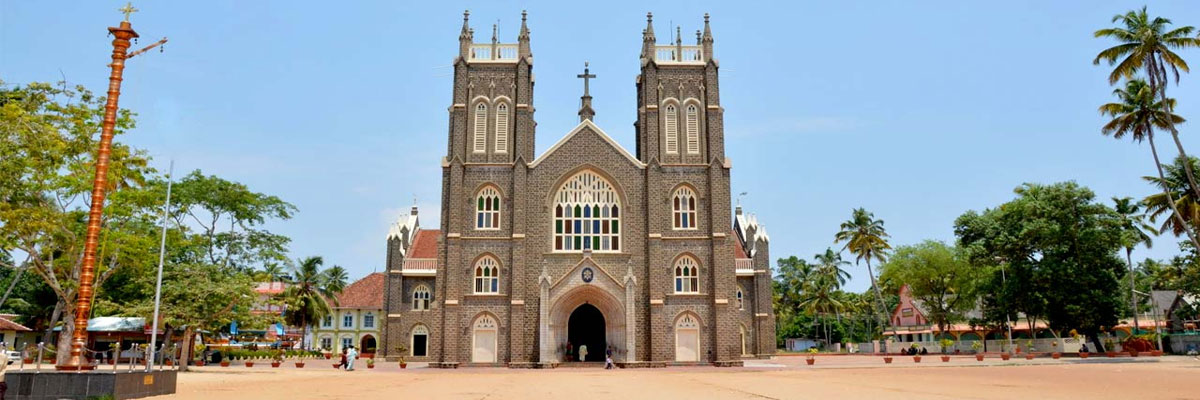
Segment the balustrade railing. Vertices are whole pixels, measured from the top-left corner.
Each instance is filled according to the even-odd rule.
[[[498,61],[511,62],[517,60],[519,53],[519,49],[517,44],[474,44],[469,48],[468,57],[468,62],[485,62]]]
[[[412,258],[410,259],[406,259],[402,265],[401,273],[436,273],[438,264],[438,260],[433,258],[423,259]]]
[[[692,63],[699,64],[703,64],[704,60],[703,50],[701,46],[687,46],[665,45],[655,46],[655,61],[659,63],[672,63],[687,64]]]

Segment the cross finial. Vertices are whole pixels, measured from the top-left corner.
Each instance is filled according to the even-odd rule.
[[[123,13],[125,17],[124,21],[128,22],[131,14],[140,11],[132,6],[131,2],[127,2],[125,6],[117,10]]]
[[[577,78],[582,78],[584,81],[584,96],[589,96],[589,79],[598,77],[594,74],[589,74],[589,62],[585,61],[585,69],[583,74],[577,75]]]
[[[581,98],[581,105],[579,113],[581,122],[585,120],[591,120],[594,115],[594,111],[591,106],[591,100],[592,98],[589,93],[589,79],[598,77],[594,74],[591,74],[589,70],[589,63],[585,60],[585,68],[583,74],[577,75],[577,78],[580,78],[584,80],[584,92]]]

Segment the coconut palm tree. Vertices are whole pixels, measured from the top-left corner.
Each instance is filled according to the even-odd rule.
[[[1113,197],[1115,211],[1121,217],[1122,244],[1126,251],[1127,261],[1129,268],[1130,292],[1130,298],[1133,314],[1135,331],[1138,327],[1138,309],[1135,290],[1136,276],[1134,265],[1131,258],[1132,250],[1139,245],[1143,245],[1148,249],[1152,247],[1152,241],[1151,234],[1157,235],[1155,228],[1146,222],[1146,215],[1142,213],[1142,204],[1134,201],[1131,197],[1118,198]]]
[[[1169,111],[1174,103],[1174,99],[1169,99],[1165,102],[1155,100],[1153,91],[1145,81],[1134,79],[1126,82],[1124,88],[1115,89],[1113,93],[1120,101],[1102,105],[1099,109],[1101,114],[1113,118],[1102,127],[1102,133],[1120,139],[1128,135],[1134,142],[1148,141],[1159,177],[1159,182],[1167,180],[1156,148],[1154,130],[1167,128],[1186,121],[1185,119]],[[1159,203],[1173,212],[1167,219],[1174,218],[1177,229],[1173,232],[1177,235],[1185,233],[1193,244],[1200,248],[1200,244],[1194,232],[1177,209],[1177,195],[1161,184],[1166,200]],[[1191,195],[1187,189],[1185,176],[1180,176],[1185,184],[1183,194]],[[1186,175],[1186,163],[1182,172]]]
[[[819,273],[813,275],[805,285],[799,304],[800,308],[813,314],[821,321],[827,344],[830,340],[830,334],[827,319],[827,314],[840,312],[844,305],[837,297],[838,278],[834,274],[826,273]]]
[[[1184,169],[1184,160],[1181,156],[1176,158],[1172,164],[1162,166],[1165,172],[1163,177],[1146,176],[1142,178],[1158,187],[1164,191],[1148,196],[1142,201],[1145,207],[1146,214],[1151,222],[1157,223],[1160,217],[1167,216],[1156,230],[1161,233],[1170,232],[1177,236],[1187,233],[1191,233],[1196,226],[1200,225],[1200,203],[1197,199],[1188,189]],[[1192,157],[1189,163],[1195,168],[1200,168],[1200,159]]]
[[[309,325],[332,313],[333,306],[336,305],[336,296],[339,292],[330,290],[326,276],[320,271],[323,260],[319,255],[298,260],[293,267],[293,280],[291,284],[282,294],[284,300],[287,305],[287,311],[284,316],[285,320],[289,325],[302,327],[302,333],[306,336]],[[305,346],[303,336],[301,346]]]
[[[276,282],[283,281],[286,276],[283,266],[275,263],[268,263],[263,266],[263,270],[256,274],[260,281],[269,282]]]
[[[1140,10],[1131,10],[1113,17],[1112,23],[1120,22],[1120,26],[1098,30],[1094,34],[1096,38],[1106,37],[1114,39],[1121,43],[1102,51],[1093,60],[1093,65],[1098,65],[1102,60],[1114,67],[1109,76],[1109,84],[1115,84],[1123,78],[1132,79],[1140,72],[1145,72],[1151,93],[1166,105],[1165,111],[1171,113],[1175,104],[1167,99],[1166,88],[1172,75],[1177,85],[1179,81],[1180,71],[1189,72],[1189,68],[1185,60],[1173,50],[1191,47],[1200,47],[1200,37],[1193,37],[1194,27],[1186,26],[1168,30],[1172,23],[1170,19],[1159,17],[1150,17],[1147,12],[1147,7]],[[1200,197],[1200,187],[1198,187],[1191,167],[1185,164],[1185,174],[1191,191]],[[1178,132],[1173,124],[1164,127],[1170,131],[1180,154],[1186,157],[1186,153],[1178,136]]]
[[[335,293],[340,293],[347,285],[349,277],[347,271],[342,267],[338,265],[335,265],[323,271],[322,275],[323,283],[325,290]]]
[[[816,270],[817,274],[826,275],[833,278],[834,285],[834,289],[840,289],[847,281],[852,276],[841,267],[849,264],[849,262],[843,260],[840,253],[833,252],[831,248],[828,248],[824,253],[815,254],[814,259],[817,265]]]
[[[851,218],[841,224],[839,232],[835,236],[835,243],[847,242],[843,249],[848,250],[856,256],[856,264],[861,261],[865,261],[872,287],[875,293],[878,309],[877,319],[886,313],[882,295],[876,281],[871,264],[872,260],[883,262],[886,258],[887,252],[891,247],[887,241],[888,235],[884,227],[884,221],[880,219],[875,219],[873,214],[862,208],[853,209]]]

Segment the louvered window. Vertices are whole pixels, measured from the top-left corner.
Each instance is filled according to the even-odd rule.
[[[486,151],[486,139],[487,117],[487,106],[482,103],[477,105],[475,112],[474,125],[474,152],[481,153]]]
[[[677,110],[674,104],[670,104],[666,106],[664,114],[664,121],[666,152],[669,153],[678,153],[678,147]]]
[[[687,152],[690,154],[698,154],[700,151],[698,112],[698,108],[694,105],[688,105],[686,111],[686,128]]]
[[[506,153],[508,146],[508,122],[509,114],[507,105],[502,103],[498,105],[496,109],[495,142],[495,152],[500,153]]]

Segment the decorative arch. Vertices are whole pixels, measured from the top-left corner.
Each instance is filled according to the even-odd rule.
[[[503,100],[497,99],[495,106],[495,122],[494,127],[495,131],[494,150],[497,153],[507,153],[509,142],[510,119],[511,115],[510,111],[511,107],[510,103]]]
[[[499,286],[500,262],[494,255],[486,254],[477,258],[473,265],[474,289],[474,294],[499,294]]]
[[[499,230],[501,219],[502,193],[498,187],[493,184],[483,184],[477,191],[474,199],[474,203],[476,211],[475,226],[475,230]]]
[[[677,257],[672,265],[674,276],[674,292],[678,294],[699,294],[699,271],[700,263],[698,258],[689,253],[684,253]]]
[[[373,334],[363,334],[359,341],[359,348],[361,353],[375,353],[377,350],[377,340]]]
[[[692,186],[685,184],[681,184],[676,187],[672,193],[671,199],[672,211],[672,227],[676,230],[693,230],[697,229],[698,192]]]
[[[675,360],[678,362],[696,362],[700,361],[700,333],[701,321],[699,317],[696,313],[689,311],[683,311],[675,319],[673,324],[675,341]]]
[[[501,320],[491,313],[482,312],[474,318],[472,325],[472,362],[481,363],[494,363],[498,361],[498,334]]]
[[[621,360],[628,354],[621,354],[630,350],[626,329],[626,311],[622,301],[618,296],[620,287],[615,286],[614,282],[608,282],[607,276],[601,275],[591,284],[576,286],[556,295],[549,308],[549,340],[555,350],[561,352],[560,346],[566,346],[568,323],[571,313],[581,305],[589,304],[597,308],[604,317],[606,340],[614,347],[614,359]],[[563,354],[557,354],[557,360],[563,360]],[[564,290],[568,285],[562,285]]]
[[[552,198],[554,233],[553,250],[557,252],[580,252],[586,250],[597,252],[620,252],[622,199],[619,190],[607,177],[592,169],[583,169],[561,183]]]

